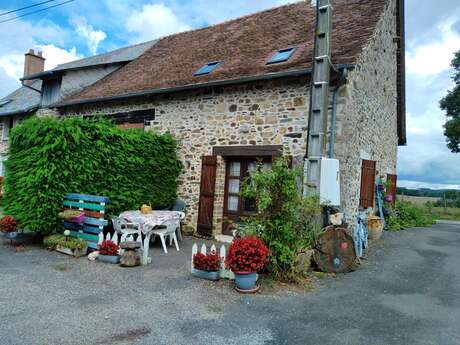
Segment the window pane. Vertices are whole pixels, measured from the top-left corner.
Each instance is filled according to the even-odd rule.
[[[255,171],[257,166],[255,162],[249,162],[248,165],[248,172],[251,172]]]
[[[264,162],[263,165],[263,169],[266,170],[271,170],[272,166],[272,163],[270,162]]]
[[[244,211],[249,212],[256,212],[257,208],[256,209],[256,204],[255,199],[249,198],[247,198],[243,200],[243,207]]]
[[[238,209],[238,204],[239,198],[236,196],[229,196],[227,201],[227,209],[233,211],[237,211]]]
[[[240,181],[239,179],[230,179],[229,181],[228,192],[231,193],[239,193],[239,189]]]
[[[240,162],[232,162],[230,166],[230,176],[240,176]]]

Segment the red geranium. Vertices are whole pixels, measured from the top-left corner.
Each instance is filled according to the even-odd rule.
[[[0,221],[0,230],[7,233],[10,232],[14,232],[16,229],[17,223],[12,216],[4,216]]]
[[[251,236],[240,238],[234,240],[229,247],[225,262],[226,266],[234,272],[256,272],[262,269],[268,261],[269,250],[259,238]]]
[[[194,268],[200,270],[210,272],[215,272],[220,270],[221,259],[215,251],[206,254],[202,254],[201,252],[194,254],[193,259],[193,264]]]
[[[99,252],[101,255],[116,256],[118,255],[119,245],[114,242],[110,240],[105,240],[100,244],[98,246]]]

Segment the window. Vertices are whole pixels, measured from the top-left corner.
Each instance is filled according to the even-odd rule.
[[[226,162],[226,174],[224,198],[224,211],[223,234],[231,234],[234,225],[240,221],[244,217],[256,212],[255,200],[241,197],[240,195],[241,187],[244,181],[249,176],[250,172],[257,169],[257,165],[261,163],[263,169],[271,169],[271,158],[244,157],[246,158],[229,158]]]
[[[295,51],[297,49],[293,47],[292,48],[288,48],[280,50],[271,57],[267,64],[272,64],[284,62],[289,60],[289,59]]]
[[[223,62],[215,61],[217,62],[211,62],[203,66],[194,73],[194,77],[195,76],[205,75],[210,73],[218,66]]]
[[[5,173],[5,163],[3,163],[7,160],[7,156],[0,155],[0,177],[4,177]]]

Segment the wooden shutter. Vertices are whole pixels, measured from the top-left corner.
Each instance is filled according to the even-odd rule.
[[[375,183],[376,163],[375,161],[367,160],[362,160],[361,182],[360,201],[360,206],[364,208],[373,207],[374,205],[374,195]]]
[[[396,198],[396,189],[397,179],[397,175],[393,174],[387,174],[387,195],[391,195],[392,197],[392,199],[391,204],[394,205]]]
[[[216,176],[217,156],[202,156],[202,165],[200,189],[199,207],[198,211],[197,232],[202,235],[211,235],[213,227],[213,216],[214,202],[215,184]]]

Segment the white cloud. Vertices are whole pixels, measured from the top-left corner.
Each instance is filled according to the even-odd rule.
[[[417,181],[402,180],[398,181],[398,187],[405,187],[411,189],[429,188],[432,189],[460,189],[460,185],[452,184],[447,184],[429,183],[421,182]]]
[[[452,20],[447,23],[439,27],[441,39],[437,39],[433,38],[431,42],[423,44],[412,49],[408,49],[406,54],[407,72],[414,75],[425,76],[435,75],[449,69],[454,54],[460,47],[460,36],[454,31],[453,26],[454,22]]]
[[[14,25],[9,25],[7,30],[0,30],[0,97],[4,96],[15,89],[20,86],[19,79],[23,76],[24,60],[24,55],[29,49],[42,50],[45,58],[45,68],[49,69],[54,67],[58,64],[66,62],[81,57],[74,48],[67,50],[59,47],[65,46],[65,42],[71,41],[72,36],[69,30],[44,20],[30,22],[19,19],[14,22]],[[4,12],[1,8],[0,12]]]
[[[135,10],[129,15],[125,23],[126,29],[136,35],[132,40],[134,42],[140,42],[147,41],[165,36],[174,33],[190,30],[190,26],[180,20],[178,16],[168,7],[161,3],[157,4],[148,4],[143,6],[141,10]]]
[[[68,50],[57,47],[52,44],[47,44],[49,45],[44,45],[38,46],[42,51],[45,58],[45,70],[51,69],[55,67],[59,64],[63,64],[83,57],[82,55],[77,54],[76,48],[74,47]]]
[[[87,44],[91,54],[96,55],[99,44],[107,38],[107,36],[105,32],[101,30],[94,30],[93,26],[88,24],[84,18],[78,18],[75,22],[75,30],[78,35],[87,41]]]

